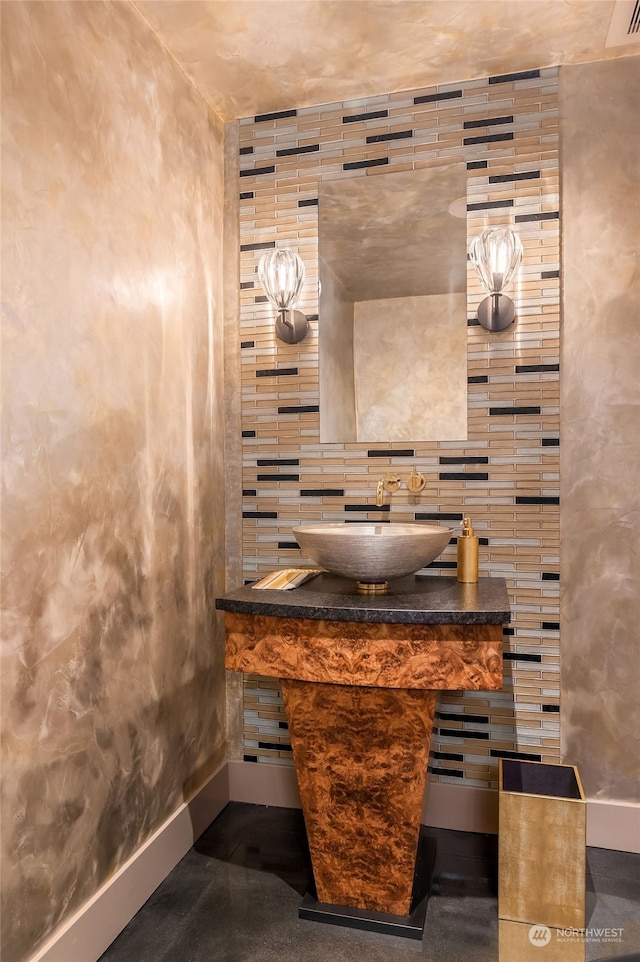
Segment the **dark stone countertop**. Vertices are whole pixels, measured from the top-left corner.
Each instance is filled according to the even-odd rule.
[[[217,609],[243,614],[255,614],[279,617],[354,622],[413,624],[504,624],[510,621],[510,604],[505,580],[501,578],[481,578],[476,584],[460,584],[455,577],[411,575],[391,582],[388,593],[381,595],[365,595],[356,593],[355,581],[329,574],[322,574],[298,588],[288,590],[256,589],[246,586],[215,600]]]

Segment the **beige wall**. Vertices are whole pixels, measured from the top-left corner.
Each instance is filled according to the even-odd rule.
[[[562,502],[561,525],[561,726],[563,759],[578,765],[588,796],[640,802],[640,432],[640,276],[638,258],[640,247],[640,57],[625,60],[564,68],[561,72],[563,261],[563,327],[561,360]]]
[[[212,603],[223,587],[221,226],[223,154],[221,126],[128,3],[4,3],[2,12],[3,336],[3,488],[2,809],[3,961],[21,961],[64,918],[91,895],[199,784],[225,754],[222,638]]]

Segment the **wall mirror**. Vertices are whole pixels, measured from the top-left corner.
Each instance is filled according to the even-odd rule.
[[[319,325],[320,441],[325,443],[463,440],[467,438],[467,342],[466,165],[453,165],[323,182],[319,192]]]

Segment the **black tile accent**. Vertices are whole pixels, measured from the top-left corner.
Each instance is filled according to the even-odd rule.
[[[275,473],[271,474],[258,474],[256,480],[259,482],[264,482],[273,481],[277,482],[282,481],[292,481],[299,482],[300,479],[299,474]]]
[[[277,544],[278,549],[283,550],[287,550],[291,549],[300,550],[300,546],[295,542],[287,542],[279,541]]]
[[[388,117],[388,109],[381,109],[363,113],[351,115],[346,115],[342,117],[342,124],[353,123],[373,119],[384,118]]]
[[[559,505],[560,501],[559,497],[551,496],[515,496],[515,505],[533,505],[537,504],[542,505]]]
[[[521,661],[535,663],[542,663],[542,656],[538,654],[513,652],[503,652],[503,659],[507,661]]]
[[[431,512],[415,512],[415,520],[456,521],[462,521],[463,517],[463,513]]]
[[[293,156],[299,154],[318,152],[319,150],[319,144],[315,144],[311,145],[299,146],[291,148],[284,148],[276,150],[276,156],[278,157]]]
[[[297,367],[290,367],[290,368],[256,369],[256,377],[288,376],[293,376],[299,373]]]
[[[540,69],[534,69],[521,72],[511,73],[489,77],[488,84],[494,84],[506,82],[511,82],[528,79],[540,78]]]
[[[560,622],[551,622],[543,621],[541,624],[541,628],[544,630],[559,630],[560,626]]]
[[[559,438],[541,438],[541,446],[550,447],[556,447],[560,445],[560,441]]]
[[[253,154],[254,152],[254,148],[255,147],[251,146],[240,147],[239,154],[242,155],[246,155]]]
[[[559,364],[536,364],[532,365],[516,365],[515,372],[520,374],[527,373],[544,373],[559,372]]]
[[[248,281],[246,282],[241,282],[240,285],[240,289],[243,290],[251,290],[255,288],[255,282],[253,281]]]
[[[385,518],[381,517],[376,519],[375,524],[385,524],[390,523],[390,518]],[[362,523],[353,519],[344,519],[344,524],[353,524]],[[373,508],[379,511],[384,509]]]
[[[512,141],[514,138],[514,132],[503,132],[505,133],[487,135],[475,137],[469,137],[463,138],[463,145],[467,146],[504,141]]]
[[[257,466],[267,467],[268,466],[296,466],[300,463],[298,458],[281,458],[266,459],[259,458],[257,461]]]
[[[414,97],[414,105],[417,104],[429,103],[446,100],[462,98],[463,94],[462,89],[458,89],[425,95],[421,95]]]
[[[314,321],[318,321],[318,314],[307,314],[306,316],[308,321],[310,322]]]
[[[312,198],[308,199],[298,200],[298,207],[300,208],[318,206],[318,198]]]
[[[255,115],[254,120],[256,123],[270,120],[274,120],[297,116],[297,109],[290,109],[286,110]]]
[[[319,413],[319,405],[287,405],[283,406],[279,406],[276,413],[283,414]]]
[[[511,636],[515,635],[515,629],[511,627],[504,626],[503,629],[503,636]]]
[[[442,711],[436,711],[436,718],[447,720],[452,720],[485,724],[489,724],[489,717],[484,715],[477,715],[461,713],[457,713]]]
[[[344,489],[332,488],[321,488],[317,489],[300,489],[300,497],[343,497],[345,493]]]
[[[363,161],[343,163],[342,167],[344,171],[388,165],[389,161],[388,156],[383,158],[377,158]]]
[[[463,125],[463,129],[468,129],[514,123],[514,115],[505,115],[498,117],[464,121]]]
[[[275,246],[275,241],[269,241],[265,242],[259,242],[244,244],[240,246],[240,252],[263,250],[274,249],[276,245]]]
[[[556,572],[542,572],[541,577],[541,581],[560,581],[560,574]]]
[[[242,517],[248,519],[277,519],[278,515],[276,511],[242,511]]]
[[[514,203],[513,199],[503,199],[501,200],[480,202],[467,205],[467,211],[473,211],[488,210],[492,209],[509,208],[513,207]]]
[[[286,751],[292,751],[291,745],[280,743],[276,743],[259,741],[258,746],[260,748],[269,750]]]
[[[559,713],[560,709],[559,705],[547,704],[542,704],[541,707],[543,713]]]
[[[379,507],[375,505],[367,504],[345,504],[344,507],[345,512],[367,512],[371,511],[390,512],[390,506],[388,503]]]
[[[257,490],[255,489],[243,489],[242,492],[242,496],[245,497],[253,497],[257,496]]]
[[[463,778],[464,775],[462,770],[454,769],[450,769],[442,767],[429,765],[428,770],[430,774],[441,776],[442,775]]]
[[[250,762],[257,763],[258,761],[258,757],[254,755],[250,755],[246,754],[242,756],[245,762]]]
[[[480,161],[475,161],[467,162],[466,168],[469,170],[488,169],[488,161],[484,160]]]
[[[490,758],[512,758],[517,761],[526,762],[542,762],[542,755],[539,755],[535,752],[512,752],[505,748],[490,748],[489,751]]]
[[[257,176],[266,174],[270,174],[275,172],[275,165],[268,165],[268,166],[252,168],[248,169],[242,169],[239,173],[240,177]]]
[[[559,211],[548,211],[550,212],[545,212],[529,214],[524,214],[516,215],[514,219],[516,223],[543,221],[559,219]]]
[[[414,457],[415,453],[414,449],[400,449],[396,450],[390,449],[371,449],[367,451],[367,458],[386,457]]]
[[[435,758],[441,760],[459,761],[461,762],[465,760],[463,754],[456,753],[443,751],[434,751],[431,755]]]
[[[487,375],[477,375],[471,376],[467,378],[468,384],[484,384],[488,383],[489,379]]]
[[[539,762],[543,759],[540,754],[497,749],[490,749],[490,757]]]
[[[256,431],[254,430],[243,430],[241,434],[242,438],[255,438],[256,436]]]
[[[531,415],[536,415],[541,413],[541,409],[540,406],[513,406],[511,407],[489,407],[489,414],[492,416],[508,416],[524,414]]]
[[[486,456],[440,456],[438,460],[440,465],[467,464],[488,464],[490,459]]]
[[[265,295],[256,295],[254,298],[254,303],[258,304],[263,303],[267,303],[268,299]]]
[[[452,570],[457,568],[457,562],[453,561],[443,561],[438,559],[430,563],[426,566],[427,568],[442,569],[448,569]]]
[[[288,730],[288,723],[284,721],[280,721],[278,722],[278,726],[281,730],[282,729]]]
[[[244,192],[241,192],[239,196],[239,200],[244,200],[253,199],[255,195],[253,191],[248,191]]]
[[[442,481],[453,481],[457,480],[470,481],[488,481],[489,477],[488,473],[484,472],[439,472],[438,479]]]
[[[541,175],[540,170],[533,171],[515,172],[509,174],[497,175],[489,175],[489,184],[509,183],[515,181],[521,181],[539,179]]]
[[[367,136],[366,143],[370,144],[411,138],[413,135],[413,130],[405,130],[403,131],[397,131],[384,134]]]
[[[439,728],[439,734],[446,737],[469,738],[474,738],[484,740],[489,740],[489,732],[483,732],[467,729],[457,729]]]
[[[541,271],[541,279],[554,279],[559,278],[560,274],[559,270],[552,270],[548,271]]]
[[[240,344],[241,349],[251,348],[255,347],[255,341],[242,341]]]

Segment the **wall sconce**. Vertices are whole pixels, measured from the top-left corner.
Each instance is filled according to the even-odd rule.
[[[264,254],[259,261],[258,276],[269,300],[276,308],[278,312],[275,325],[276,334],[279,339],[289,344],[299,343],[307,335],[309,325],[307,317],[301,312],[291,308],[298,300],[305,277],[305,269],[301,258],[294,252],[288,249],[273,249]]]
[[[489,331],[502,331],[512,324],[515,318],[515,305],[512,299],[502,293],[513,277],[521,261],[523,252],[522,244],[517,234],[509,227],[489,228],[472,240],[469,249],[470,258],[485,289],[490,296],[482,301],[478,309],[478,322]]]

